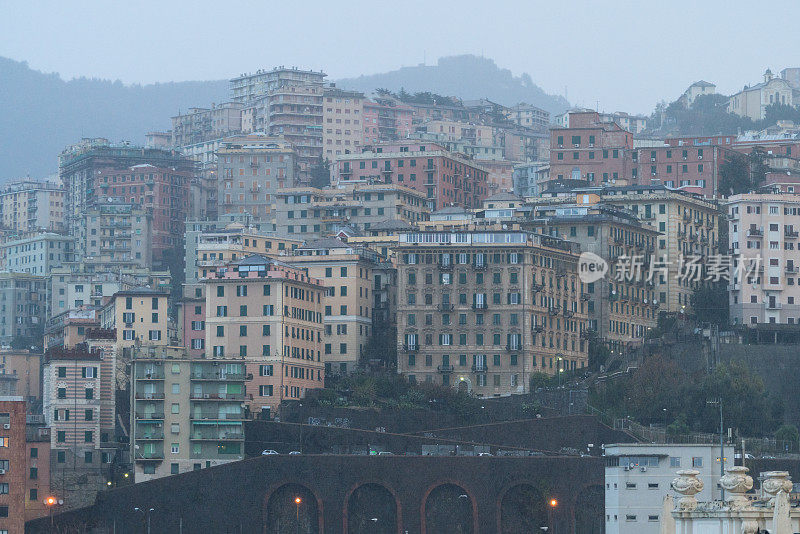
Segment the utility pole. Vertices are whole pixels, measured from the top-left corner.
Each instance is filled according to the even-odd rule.
[[[707,404],[712,405],[719,404],[719,416],[720,420],[719,431],[720,455],[720,477],[724,476],[725,467],[724,448],[724,438],[723,419],[722,398],[718,397],[707,401]],[[721,488],[721,498],[724,502],[725,492],[724,488]]]

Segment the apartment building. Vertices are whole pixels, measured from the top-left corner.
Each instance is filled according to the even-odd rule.
[[[3,260],[5,269],[14,272],[21,272],[38,275],[48,275],[53,268],[60,267],[63,263],[74,261],[74,240],[70,237],[50,232],[42,232],[40,233],[32,233],[11,238],[0,245],[0,256]]]
[[[80,143],[66,148],[59,156],[59,174],[65,189],[65,224],[69,235],[76,239],[76,244],[80,247],[87,242],[87,230],[84,217],[89,208],[108,201],[123,203],[138,204],[152,213],[152,245],[154,262],[162,262],[164,252],[179,245],[183,235],[183,226],[189,210],[188,194],[190,181],[196,175],[196,163],[191,159],[173,151],[138,147],[127,144],[113,145],[105,139],[85,139]],[[85,250],[77,250],[81,254],[85,254]]]
[[[230,223],[225,228],[203,232],[198,235],[193,247],[196,260],[191,283],[195,284],[206,278],[213,277],[218,268],[253,254],[260,254],[270,256],[287,256],[304,242],[299,239],[280,236],[285,234],[262,231],[253,226],[245,226],[240,223]],[[187,285],[191,279],[187,278]]]
[[[720,168],[727,159],[742,158],[741,154],[727,147],[712,143],[710,139],[696,138],[667,139],[668,146],[639,148],[631,153],[635,166],[629,183],[641,185],[663,185],[672,189],[682,189],[702,194],[710,198],[718,196],[727,192],[719,190]]]
[[[535,162],[531,163],[518,164],[513,167],[512,176],[513,188],[514,194],[523,197],[538,197],[542,191],[542,185],[548,181],[549,177],[549,163],[545,162]]]
[[[145,287],[140,287],[119,291],[113,295],[109,302],[100,310],[101,318],[101,327],[107,329],[114,329],[117,351],[122,353],[126,358],[130,356],[132,347],[139,345],[168,345],[177,332],[172,332],[168,319],[168,302],[169,292],[164,290]]]
[[[116,455],[115,434],[116,415],[115,398],[115,351],[107,347],[100,349],[81,344],[73,348],[54,347],[46,351],[42,366],[43,400],[43,412],[46,425],[50,428],[51,468],[51,486],[56,495],[68,502],[71,507],[79,506],[82,499],[91,501],[93,495],[87,488],[97,491],[104,487],[108,476],[109,465]]]
[[[354,371],[364,363],[365,349],[373,331],[375,276],[387,268],[381,264],[377,253],[368,249],[351,245],[334,238],[324,238],[306,242],[294,251],[294,255],[286,260],[292,265],[307,272],[309,276],[319,280],[328,288],[324,308],[323,357],[326,375],[337,374],[347,374]]]
[[[55,347],[62,347],[71,348],[85,341],[89,330],[100,328],[100,317],[99,308],[92,306],[83,306],[75,309],[71,309],[51,317],[45,322],[44,337],[44,349]]]
[[[39,230],[60,231],[64,230],[64,189],[51,182],[24,179],[11,182],[0,190],[0,221],[3,227],[18,233],[25,233]]]
[[[136,204],[111,202],[99,204],[87,210],[84,217],[86,230],[86,241],[82,247],[87,257],[102,258],[112,263],[129,263],[144,268],[151,268],[153,261],[153,211]]]
[[[579,244],[581,251],[594,253],[609,262],[610,273],[606,278],[584,285],[580,298],[586,305],[589,330],[614,351],[621,351],[643,343],[647,330],[657,325],[657,317],[660,304],[654,288],[654,280],[647,281],[651,257],[654,253],[659,232],[649,225],[641,223],[636,217],[624,211],[600,206],[590,207],[565,205],[556,207],[538,207],[534,218],[544,224],[544,229],[551,234]],[[641,275],[632,272],[630,278],[624,277],[618,281],[614,275],[614,258],[642,255]]]
[[[278,190],[295,186],[298,179],[298,154],[288,142],[261,134],[252,134],[225,139],[217,154],[218,176],[218,186],[217,197],[220,203],[219,210],[221,215],[234,213],[247,214],[256,219],[269,220],[274,196]]]
[[[407,138],[414,130],[412,124],[413,108],[392,98],[376,98],[372,100],[366,100],[363,104],[363,144],[368,145]]]
[[[333,86],[324,88],[323,93],[323,133],[322,137],[323,145],[323,158],[330,160],[341,154],[356,153],[360,152],[364,138],[363,128],[365,95],[361,92],[342,90]]]
[[[800,279],[798,275],[798,262],[794,251],[800,248],[798,241],[798,231],[800,227],[800,198],[793,194],[767,194],[749,193],[731,196],[724,205],[728,216],[729,253],[735,255],[739,268],[729,283],[730,319],[733,324],[746,325],[756,325],[762,323],[800,324]]]
[[[234,102],[228,102],[217,105],[212,104],[211,108],[189,108],[187,112],[172,117],[171,146],[176,147],[182,147],[225,137],[236,134],[241,132],[241,104]]]
[[[438,119],[426,119],[422,123],[414,125],[417,132],[423,131],[428,134],[436,135],[440,141],[463,141],[471,146],[482,147],[491,147],[496,145],[494,137],[494,129],[491,125],[476,124],[450,120]]]
[[[0,463],[0,489],[4,490],[0,494],[0,529],[12,534],[23,534],[25,521],[26,450],[25,434],[26,430],[26,402],[19,396],[0,396]]]
[[[51,450],[50,445],[51,439],[50,428],[45,426],[43,415],[27,415],[26,436],[26,459],[25,508],[25,520],[27,521],[48,515],[49,511],[46,501],[47,497],[51,496],[50,457]]]
[[[322,353],[323,315],[327,288],[323,283],[297,268],[262,255],[253,255],[231,263],[227,267],[218,269],[214,277],[203,280],[206,288],[206,352],[214,358],[244,359],[248,376],[252,373],[253,379],[247,383],[253,395],[245,400],[251,414],[269,417],[284,399],[302,399],[308,390],[323,387],[323,362]]]
[[[478,207],[489,191],[489,172],[474,162],[447,151],[439,145],[416,141],[405,141],[398,143],[386,143],[373,146],[359,154],[339,156],[333,166],[332,181],[336,186],[357,182],[395,184],[404,186],[425,194],[428,208],[432,211],[448,205],[456,205],[466,207]]]
[[[606,187],[600,190],[575,189],[578,204],[590,205],[598,200],[606,204],[623,207],[631,211],[642,221],[658,230],[657,243],[655,254],[657,261],[666,262],[667,270],[666,276],[658,276],[654,281],[655,298],[659,303],[659,310],[671,312],[690,311],[692,303],[692,293],[702,284],[687,278],[680,279],[681,257],[699,256],[702,264],[707,264],[711,255],[719,254],[719,209],[716,202],[696,194],[670,190],[663,186]]]
[[[427,219],[430,213],[424,193],[403,185],[355,183],[357,184],[342,184],[338,187],[321,189],[304,187],[284,190],[277,194],[274,209],[274,218],[275,228],[278,234],[306,240],[334,234],[345,226],[365,233],[375,225],[394,220],[413,222]]]
[[[699,471],[698,477],[703,483],[703,489],[695,496],[702,501],[722,498],[719,485],[720,473],[720,445],[666,444],[638,444],[608,444],[604,446],[606,466],[605,471],[605,532],[612,534],[657,534],[662,532],[664,496],[674,493],[670,484],[680,469],[693,469]],[[733,466],[733,446],[724,446],[724,460],[727,466]]]
[[[598,116],[599,121],[605,123],[615,123],[621,128],[635,134],[639,134],[647,128],[647,117],[638,115],[631,115],[625,112],[615,112],[611,113],[601,112]],[[557,126],[566,128],[570,127],[570,122],[572,114],[594,113],[594,111],[589,109],[579,109],[575,108],[557,116],[554,121]]]
[[[47,311],[47,280],[45,276],[12,272],[0,272],[0,343],[6,345],[16,338],[27,338],[31,343],[36,344],[40,342]]]
[[[551,374],[585,367],[587,363],[587,308],[581,297],[584,291],[577,276],[577,246],[552,237],[521,231],[415,232],[401,235],[398,247],[398,371],[412,381],[429,382],[456,387],[480,396],[489,397],[529,392],[531,373],[540,372]]]
[[[245,399],[245,363],[240,359],[191,359],[183,347],[142,347],[135,350],[131,365],[131,456],[134,461],[134,479],[136,483],[244,459],[244,411],[241,405]]]
[[[131,267],[128,262],[117,262],[109,263],[92,259],[84,259],[51,270],[48,281],[48,314],[51,318],[71,309],[90,305],[100,309],[117,291],[146,286],[167,291],[171,288],[171,277],[169,271],[156,271],[139,267]]]
[[[230,80],[230,88],[233,102],[247,105],[254,100],[271,92],[283,86],[312,85],[322,85],[327,74],[320,71],[304,70],[295,67],[289,68],[279,66],[270,70],[260,69],[254,73],[242,74]]]
[[[524,103],[520,103],[507,109],[504,112],[505,117],[517,125],[529,128],[547,128],[550,123],[550,115],[547,111],[532,105]]]
[[[598,113],[591,111],[576,111],[568,115],[568,126],[552,128],[550,132],[550,173],[549,180],[586,180],[592,184],[606,183],[624,185],[632,178],[634,166],[631,153],[633,152],[633,134],[623,129],[615,122],[602,122]]]
[[[15,395],[19,395],[25,400],[29,402],[34,402],[41,399],[40,370],[40,365],[42,353],[25,349],[14,349],[6,348],[0,350],[0,375],[6,376],[16,377],[16,391]]]

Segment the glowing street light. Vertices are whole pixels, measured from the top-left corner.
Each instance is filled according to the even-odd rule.
[[[549,502],[550,507],[553,508],[557,507],[558,505],[558,501],[556,500],[558,499],[552,498]]]
[[[299,495],[294,498],[294,502],[296,506],[296,530],[298,534],[299,534],[300,530],[299,515],[299,509],[301,502],[302,504],[302,499]]]

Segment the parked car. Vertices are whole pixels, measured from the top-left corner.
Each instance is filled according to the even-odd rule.
[[[393,454],[392,452],[386,451],[379,451],[378,454],[378,456],[392,456]]]
[[[299,451],[291,451],[287,454],[292,455],[300,455],[303,454]]]
[[[273,450],[263,450],[261,454],[264,455],[278,455],[279,453],[277,451]]]
[[[491,453],[487,452],[481,452],[477,454],[479,455],[477,456],[482,457],[487,457],[493,456]]]

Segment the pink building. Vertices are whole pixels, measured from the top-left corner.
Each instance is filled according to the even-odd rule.
[[[405,141],[397,143],[383,143],[368,147],[362,153],[339,156],[333,166],[332,179],[334,184],[366,182],[371,183],[396,183],[426,194],[428,207],[433,211],[451,205],[473,208],[481,207],[483,199],[489,195],[489,172],[473,160],[469,160],[448,151],[438,144],[415,141]]]
[[[202,358],[205,354],[205,324],[206,320],[205,287],[203,284],[193,284],[190,286],[185,287],[185,295],[179,305],[179,316],[181,324],[181,330],[183,345],[187,350],[190,358]]]
[[[412,123],[413,110],[409,107],[390,99],[384,99],[378,98],[374,102],[367,100],[363,102],[363,145],[406,138],[413,132]]]

